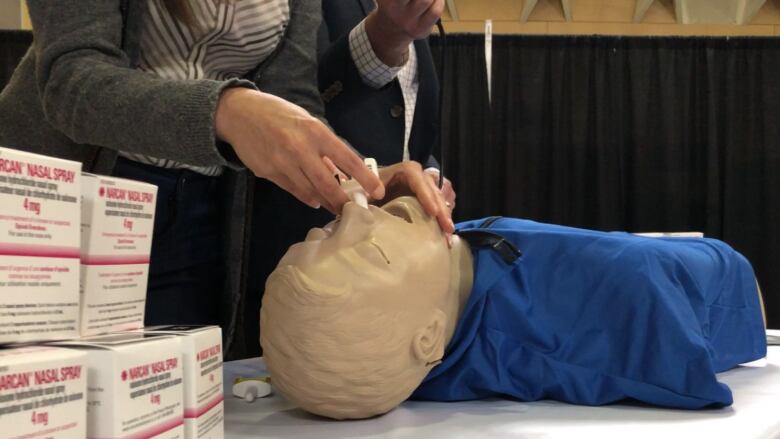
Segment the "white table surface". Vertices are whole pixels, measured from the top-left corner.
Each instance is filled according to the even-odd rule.
[[[599,407],[578,406],[549,401],[526,403],[500,399],[453,403],[407,402],[389,414],[373,419],[357,421],[334,421],[307,414],[276,394],[251,403],[232,397],[230,386],[235,376],[254,376],[267,374],[261,358],[225,363],[225,431],[227,439],[262,438],[441,438],[597,438],[691,438],[714,439],[780,438],[780,346],[770,346],[767,359],[758,367],[740,367],[719,375],[719,379],[730,386],[734,395],[734,405],[723,409],[698,411],[674,410],[622,404]],[[780,329],[768,333],[780,336]]]

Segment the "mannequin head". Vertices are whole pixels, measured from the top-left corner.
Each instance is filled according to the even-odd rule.
[[[344,208],[342,217],[322,229],[312,229],[304,242],[292,246],[267,281],[261,316],[261,341],[266,362],[276,388],[289,399],[309,412],[338,419],[371,417],[390,411],[408,398],[443,354],[456,325],[459,303],[457,280],[453,280],[453,251],[449,249],[436,221],[426,214],[416,199],[403,196],[381,207],[369,206],[368,210],[349,202]]]

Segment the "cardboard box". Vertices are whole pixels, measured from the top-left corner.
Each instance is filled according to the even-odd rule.
[[[84,173],[82,184],[81,255],[81,336],[88,336],[143,327],[145,305],[157,190],[156,186],[139,182]]]
[[[79,280],[81,164],[0,147],[0,254],[0,344],[64,339],[78,336],[79,303],[78,284]]]
[[[181,347],[180,337],[132,332],[106,335],[56,343],[57,345],[78,349],[86,353],[86,362],[88,370],[87,409],[87,438],[143,438],[180,439],[184,438],[183,419],[183,397]]]
[[[2,437],[14,439],[31,438],[82,439],[86,436],[86,400],[87,372],[85,364],[86,355],[81,352],[60,348],[34,346],[12,349],[0,350],[0,416]]]
[[[223,365],[221,328],[214,326],[173,325],[171,326],[146,327],[143,332],[151,334],[170,334],[180,337],[182,344],[182,355],[184,378],[184,416],[185,438],[190,439],[224,439]]]

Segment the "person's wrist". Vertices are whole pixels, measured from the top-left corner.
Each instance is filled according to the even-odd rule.
[[[247,100],[259,92],[248,88],[240,87],[234,87],[223,90],[218,101],[215,117],[215,134],[218,140],[230,143],[235,133],[235,124],[237,120],[245,111]]]
[[[379,59],[388,66],[395,67],[403,65],[408,58],[409,45],[413,42],[413,38],[411,37],[388,18],[376,10],[367,17],[365,24],[366,33],[373,49]]]

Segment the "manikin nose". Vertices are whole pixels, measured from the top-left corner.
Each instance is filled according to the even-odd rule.
[[[312,228],[308,233],[305,239],[305,241],[317,241],[322,240],[328,237],[328,235],[323,229],[319,228]]]
[[[353,202],[349,202],[343,207],[341,219],[333,236],[341,240],[355,241],[363,239],[370,234],[373,229],[375,222],[373,214],[369,208],[364,208]]]

